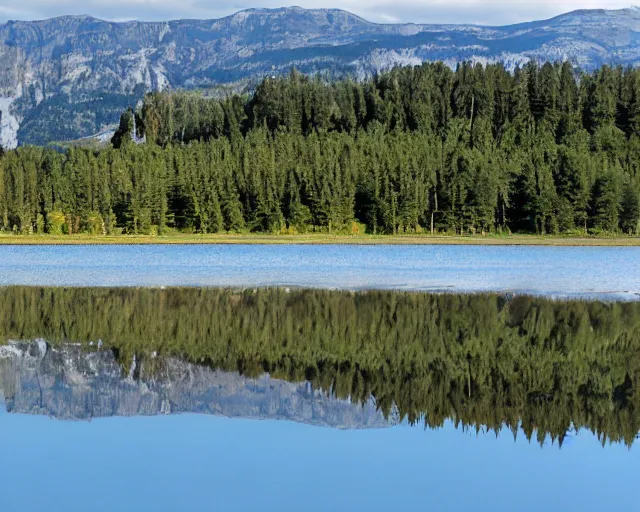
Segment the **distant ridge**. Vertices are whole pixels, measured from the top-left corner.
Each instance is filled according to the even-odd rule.
[[[343,10],[288,7],[275,9],[249,9],[217,20],[182,20],[162,22],[110,22],[87,16],[67,16],[31,22],[15,21],[0,24],[0,142],[5,148],[23,144],[44,144],[56,140],[72,140],[103,131],[117,122],[120,112],[140,99],[145,91],[169,88],[206,88],[229,86],[236,90],[250,87],[267,74],[285,72],[294,64],[303,73],[324,73],[333,76],[349,75],[361,79],[397,65],[416,65],[426,61],[441,60],[451,67],[464,59],[483,63],[503,62],[509,69],[533,60],[568,61],[582,68],[591,69],[604,64],[631,66],[640,65],[640,10],[636,8],[613,10],[577,10],[550,19],[500,27],[469,25],[386,24],[373,23]]]

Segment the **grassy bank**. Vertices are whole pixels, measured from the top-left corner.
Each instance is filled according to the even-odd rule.
[[[197,244],[253,244],[276,245],[289,244],[312,245],[333,244],[382,245],[470,245],[541,246],[640,246],[640,237],[572,237],[525,235],[500,236],[442,236],[420,235],[359,235],[353,236],[345,235],[311,234],[297,235],[235,234],[203,235],[188,235],[157,236],[131,235],[107,236],[76,235],[70,236],[56,236],[42,235],[26,236],[0,235],[0,245],[77,245],[90,244],[94,245]]]

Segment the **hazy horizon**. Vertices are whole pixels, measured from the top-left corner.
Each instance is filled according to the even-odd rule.
[[[386,23],[458,24],[503,25],[546,19],[578,9],[618,9],[632,7],[630,0],[573,0],[517,2],[502,0],[368,0],[344,0],[338,4],[323,0],[297,0],[294,5],[308,9],[321,8],[335,8],[350,12],[372,22]],[[186,0],[179,6],[168,0],[87,0],[81,2],[77,0],[63,0],[52,4],[47,0],[23,0],[18,7],[13,0],[0,0],[0,22],[4,23],[10,20],[39,20],[68,15],[85,15],[109,21],[166,21],[182,19],[218,19],[250,8],[270,8],[289,7],[277,1],[265,0],[241,0],[224,5],[210,5],[204,0]]]

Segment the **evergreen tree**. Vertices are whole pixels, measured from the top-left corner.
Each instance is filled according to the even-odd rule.
[[[628,183],[623,186],[620,208],[619,221],[622,232],[630,234],[638,234],[640,215],[640,200],[638,190]]]
[[[363,223],[371,233],[409,233],[423,230],[481,234],[497,230],[553,233],[579,230],[636,232],[634,203],[640,181],[640,70],[604,67],[592,73],[582,73],[570,64],[531,63],[510,73],[501,65],[460,64],[455,71],[440,63],[393,69],[361,84],[348,79],[329,83],[320,77],[308,78],[294,69],[286,76],[267,77],[250,96],[235,94],[220,98],[193,92],[157,92],[147,95],[140,110],[124,112],[111,147],[99,150],[74,147],[62,152],[40,148],[20,148],[0,156],[0,229],[25,234],[52,229],[71,233],[86,232],[162,233],[172,228],[189,232],[310,230],[351,233],[355,222]]]

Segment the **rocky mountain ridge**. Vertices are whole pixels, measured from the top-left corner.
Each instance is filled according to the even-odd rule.
[[[31,342],[13,342],[0,348],[0,395],[4,395],[7,411],[11,413],[46,415],[62,420],[88,420],[101,417],[194,413],[258,419],[280,419],[321,426],[346,429],[387,427],[391,424],[376,407],[372,399],[363,406],[333,397],[328,393],[312,388],[309,383],[291,383],[264,375],[256,378],[248,378],[234,372],[217,371],[171,358],[153,358],[133,362],[127,376],[123,375],[122,368],[111,350],[87,350],[87,347],[71,344],[52,347],[43,340]]]
[[[590,69],[604,64],[637,65],[640,61],[640,9],[575,11],[552,19],[502,27],[463,25],[375,24],[345,11],[333,9],[308,10],[295,7],[278,9],[251,9],[217,20],[184,20],[165,22],[108,22],[85,16],[70,16],[32,22],[10,21],[0,26],[0,142],[6,149],[21,144],[43,144],[56,140],[69,140],[99,132],[117,122],[120,112],[140,99],[145,91],[170,88],[210,88],[229,86],[236,90],[250,87],[266,75],[285,72],[294,65],[303,72],[363,78],[397,65],[415,65],[426,61],[441,60],[451,66],[463,60],[482,62],[503,62],[509,69],[532,60],[568,60],[581,68]]]

